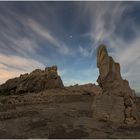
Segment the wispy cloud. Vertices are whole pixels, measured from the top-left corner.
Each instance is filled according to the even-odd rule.
[[[91,56],[100,43],[105,42],[109,43],[110,38],[114,37],[115,31],[117,28],[123,14],[126,8],[126,6],[121,3],[123,2],[105,2],[101,1],[103,2],[92,2],[82,3],[82,5],[84,10],[81,11],[83,11],[82,15],[87,16],[89,17],[90,25],[90,31],[87,33],[83,35],[85,36],[89,36],[92,42],[92,45],[90,46],[92,49],[92,51]]]
[[[30,28],[42,38],[46,39],[47,41],[56,47],[56,50],[57,48],[59,52],[63,54],[71,54],[71,52],[64,42],[59,41],[56,37],[53,36],[47,28],[40,25],[38,23],[31,19],[28,19],[27,22],[29,23],[27,23]]]
[[[87,50],[89,49],[82,47],[80,44],[79,49],[81,54],[86,57],[91,55],[91,52],[89,51]]]
[[[23,73],[30,72],[35,69],[38,68],[45,68],[44,64],[41,63],[41,62],[34,60],[30,58],[24,58],[19,56],[11,55],[4,55],[0,53],[0,74],[1,72],[0,79],[0,83],[2,83],[8,79],[16,77]]]

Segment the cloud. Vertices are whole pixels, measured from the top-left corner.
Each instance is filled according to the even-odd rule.
[[[81,46],[79,46],[79,50],[82,55],[86,57],[89,56],[90,56],[91,53],[86,49],[88,48],[84,48]]]
[[[56,47],[57,50],[58,48],[58,51],[62,54],[71,54],[71,52],[64,42],[58,41],[58,39],[51,34],[49,30],[45,27],[42,26],[33,20],[32,19],[28,19],[27,24],[30,28],[31,29],[36,33],[38,33],[36,34],[40,36],[41,39],[41,37],[45,39],[50,43]]]
[[[36,41],[30,38],[24,37],[20,36],[22,37],[17,37],[16,39],[15,37],[8,35],[10,34],[5,34],[4,37],[5,37],[0,43],[1,46],[0,50],[1,50],[5,53],[12,51],[11,52],[24,56],[25,57],[31,56],[29,55],[31,54],[36,54],[36,52],[39,47],[39,46]]]
[[[78,6],[83,7],[78,9],[82,10],[80,12],[83,17],[88,17],[89,19],[89,24],[90,28],[89,32],[85,33],[80,36],[85,37],[91,38],[90,39],[91,43],[90,46],[87,46],[86,49],[80,48],[81,55],[82,54],[84,54],[84,56],[92,56],[96,50],[100,43],[105,43],[110,45],[109,47],[111,48],[112,46],[110,44],[110,40],[114,40],[115,36],[116,38],[116,33],[115,33],[122,19],[121,18],[128,6],[124,5],[123,2],[105,2],[101,1],[103,2],[85,2],[87,3],[80,2],[82,3]]]
[[[93,51],[97,48],[100,43],[103,42],[108,41],[111,36],[114,35],[115,29],[116,31],[117,26],[120,21],[121,17],[124,12],[126,8],[127,7],[123,5],[122,2],[86,2],[88,3],[84,3],[83,7],[84,11],[83,9],[84,14],[82,13],[84,16],[88,16],[89,17],[90,25],[90,29],[89,33],[86,33],[90,38],[92,42],[91,48],[92,46]]]
[[[47,24],[45,28],[43,23],[33,19],[34,17],[33,15],[33,17],[22,15],[22,19],[21,16],[16,12],[18,11],[13,11],[11,6],[7,12],[8,13],[7,17],[9,18],[5,18],[5,16],[3,12],[0,13],[0,19],[3,24],[2,24],[0,28],[3,33],[3,35],[0,35],[3,37],[14,45],[17,45],[13,47],[17,52],[21,53],[21,52],[25,54],[27,52],[33,52],[35,49],[35,51],[40,47],[41,47],[39,43],[44,41],[43,40],[43,39],[49,42],[52,46],[56,47],[56,51],[57,49],[60,54],[72,54],[72,52],[64,42],[59,40],[58,37],[54,37],[54,35],[51,35],[56,33],[52,32],[54,33],[50,33],[49,28],[48,30]],[[44,14],[44,18],[46,18],[45,16]],[[49,24],[51,24],[50,22]],[[23,46],[24,44],[24,48]],[[24,52],[25,50],[25,53]]]
[[[24,56],[24,57],[28,57],[32,55],[30,54],[36,54],[37,51],[40,46],[35,38],[31,36],[31,32],[28,28],[28,31],[27,28],[24,24],[25,21],[18,14],[18,13],[13,12],[11,7],[8,9],[5,14],[5,10],[3,9],[4,10],[0,12],[0,31],[1,29],[0,38],[0,51],[4,53],[4,54],[11,53],[12,53]]]
[[[41,62],[34,60],[30,58],[24,58],[19,56],[11,55],[5,55],[0,53],[0,74],[1,72],[0,79],[0,83],[2,83],[6,81],[7,79],[16,77],[20,75],[21,73],[25,74],[24,73],[30,72],[35,69],[40,68],[38,69],[43,68],[45,68],[44,64],[41,63]]]

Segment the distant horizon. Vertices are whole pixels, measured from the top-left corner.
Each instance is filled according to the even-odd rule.
[[[105,44],[107,47],[109,55],[113,57],[116,62],[120,63],[121,69],[121,74],[123,78],[128,80],[131,88],[140,94],[140,71],[139,73],[140,65],[140,31],[140,1],[131,2],[117,1],[118,2],[100,1],[68,1],[70,2],[63,1],[59,2],[55,1],[50,2],[50,1],[35,2],[31,1],[13,2],[2,2],[1,0],[0,5],[0,74],[0,84],[4,83],[6,80],[17,77],[21,74],[28,73],[35,69],[43,69],[47,66],[56,65],[58,66],[59,73],[65,85],[93,83],[97,83],[96,80],[99,74],[96,64],[96,55],[97,47],[101,44]]]

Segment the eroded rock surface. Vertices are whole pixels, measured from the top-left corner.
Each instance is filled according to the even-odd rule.
[[[120,71],[120,64],[115,62],[111,56],[109,56],[105,45],[100,45],[97,52],[97,66],[99,69],[99,74],[100,74],[97,80],[97,81],[102,89],[103,89],[103,95],[100,96],[96,99],[102,101],[102,99],[105,99],[104,102],[109,106],[115,107],[116,109],[114,113],[112,114],[120,115],[124,115],[124,120],[122,119],[118,122],[122,122],[123,121],[128,124],[132,124],[140,122],[140,114],[135,103],[135,97],[136,99],[135,92],[135,91],[130,88],[129,83],[127,80],[123,80]],[[117,111],[119,108],[115,103],[111,105],[110,101],[111,102],[115,99],[119,98],[117,99],[121,98],[121,100],[119,101],[120,100],[116,101],[119,103],[120,102],[122,107],[122,109],[120,109],[120,112]],[[107,106],[102,107],[102,102],[98,103],[96,103],[97,107],[97,111],[98,109],[101,111],[100,113],[105,111],[107,108]],[[109,112],[110,115],[108,116],[111,121],[114,121],[113,117],[112,119],[111,117],[112,113],[112,109],[110,109]],[[122,100],[122,98],[124,103],[121,102],[120,101]],[[96,113],[94,114],[96,114],[95,116],[98,114]]]
[[[37,92],[42,91],[46,89],[59,88],[63,88],[64,86],[62,81],[60,77],[57,72],[57,66],[53,66],[51,67],[46,67],[45,70],[43,70],[37,69],[33,71],[29,74],[28,73],[26,74],[20,75],[20,77],[14,78],[9,80],[5,83],[0,86],[0,93],[3,94],[10,94],[30,92]]]
[[[124,109],[125,109],[124,105],[124,101],[122,97],[117,97],[113,95],[108,95],[102,94],[104,95],[100,95],[96,97],[93,105],[94,111],[93,109],[94,117],[94,118],[104,121],[111,121],[119,123],[121,122],[121,123],[123,122],[125,118],[124,117]]]
[[[102,88],[99,86],[91,83],[87,83],[89,84],[79,85],[78,84],[71,86],[70,86],[67,88],[73,92],[78,93],[76,92],[81,92],[82,94],[89,95],[98,95],[102,94]]]

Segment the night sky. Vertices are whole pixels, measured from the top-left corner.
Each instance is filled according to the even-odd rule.
[[[30,72],[36,68],[43,69],[47,66],[58,65],[59,73],[65,85],[81,84],[90,83],[95,83],[98,76],[98,70],[96,66],[96,55],[97,47],[102,43],[106,44],[110,55],[113,56],[114,60],[120,63],[121,67],[121,71],[123,78],[129,80],[130,86],[136,90],[136,92],[140,92],[140,20],[140,2],[85,2],[47,2],[24,2],[0,2],[0,84],[11,78],[16,77],[23,73]]]

